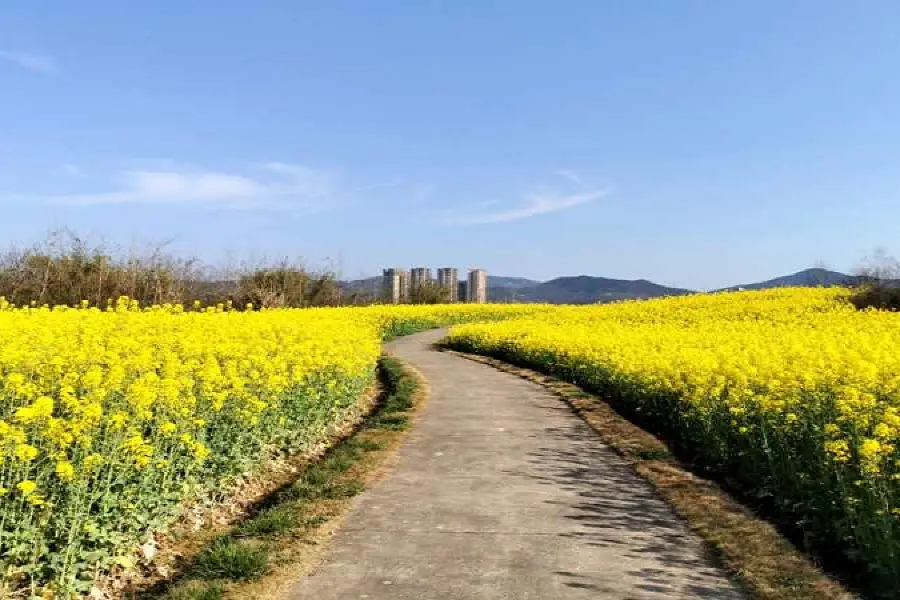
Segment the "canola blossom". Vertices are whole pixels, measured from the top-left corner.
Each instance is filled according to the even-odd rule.
[[[563,307],[536,315],[495,323],[469,324],[453,328],[449,341],[452,347],[495,356],[556,375],[603,395],[621,412],[668,439],[675,452],[709,474],[723,478],[777,511],[782,519],[800,526],[809,541],[825,552],[840,548],[857,564],[871,590],[900,589],[900,314],[870,310],[858,312],[846,301],[849,291],[828,289],[787,289],[781,290],[704,295],[586,307]]]
[[[438,306],[377,307],[357,309],[293,309],[236,312],[223,305],[202,311],[185,311],[179,306],[140,307],[125,298],[107,308],[14,308],[0,298],[0,498],[0,593],[17,590],[55,589],[58,598],[89,589],[92,575],[116,565],[127,565],[137,545],[172,521],[183,502],[228,483],[229,479],[252,470],[274,453],[307,451],[324,443],[337,426],[359,417],[362,396],[373,380],[383,337],[439,325],[533,313],[542,307]]]
[[[725,479],[798,525],[820,549],[842,548],[850,559],[863,565],[873,588],[892,591],[900,584],[900,314],[852,309],[843,290],[792,289],[692,296],[597,306],[463,305],[233,311],[226,305],[188,312],[179,306],[140,307],[124,298],[107,308],[12,307],[0,299],[0,568],[0,594],[53,590],[58,599],[87,591],[94,575],[130,564],[138,545],[173,521],[184,504],[256,468],[269,456],[318,448],[340,426],[359,417],[365,389],[370,386],[383,339],[428,328],[451,325],[451,345],[533,366],[605,395],[623,413],[669,440],[674,450],[702,470]]]

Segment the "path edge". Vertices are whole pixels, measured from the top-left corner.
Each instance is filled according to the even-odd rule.
[[[395,466],[399,451],[413,431],[419,413],[427,403],[429,396],[429,383],[417,368],[384,349],[379,360],[379,376],[373,388],[378,390],[376,397],[367,401],[368,407],[345,435],[336,437],[324,452],[308,461],[291,481],[260,500],[260,509],[243,520],[234,521],[225,529],[219,529],[213,537],[203,536],[206,541],[222,538],[254,547],[265,547],[270,554],[268,566],[254,578],[231,580],[205,577],[189,570],[172,580],[160,582],[162,589],[138,596],[146,600],[257,599],[273,600],[292,597],[292,589],[327,562],[335,536],[340,530],[346,518],[356,507],[359,496],[389,474]],[[304,484],[304,475],[313,469],[329,470],[329,462],[347,460],[338,455],[350,445],[377,444],[355,454],[351,464],[333,472],[331,481],[322,483],[351,491],[339,496],[320,496],[290,495],[292,487]],[[290,529],[261,537],[241,535],[240,530],[256,518],[278,508],[287,508],[296,514],[298,524]],[[398,377],[391,386],[388,373],[392,362]],[[398,410],[397,403],[407,405]]]
[[[315,546],[302,560],[294,560],[283,566],[276,572],[257,582],[231,589],[225,598],[235,600],[254,598],[269,600],[286,600],[294,597],[293,590],[304,578],[312,576],[326,563],[336,536],[341,529],[348,515],[356,508],[358,500],[358,496],[349,499],[325,524],[306,539],[295,540],[294,544],[311,544]],[[382,357],[396,362],[402,371],[403,378],[413,380],[414,389],[411,395],[412,407],[403,414],[409,418],[408,426],[401,430],[391,430],[383,437],[384,447],[370,455],[371,463],[363,466],[357,475],[363,486],[363,493],[389,475],[396,466],[400,450],[414,430],[416,421],[421,411],[427,404],[430,394],[429,382],[418,369],[385,348],[382,352]],[[352,439],[366,432],[368,428],[364,424],[348,439]]]

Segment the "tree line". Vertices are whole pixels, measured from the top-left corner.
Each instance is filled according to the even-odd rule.
[[[108,244],[92,244],[71,231],[61,230],[49,234],[45,240],[32,246],[10,249],[0,254],[0,296],[17,305],[79,306],[85,302],[93,306],[104,306],[124,295],[145,305],[181,304],[189,309],[197,304],[205,306],[228,302],[235,308],[264,308],[330,306],[371,303],[375,300],[363,292],[346,293],[334,271],[309,269],[298,261],[284,259],[225,269],[210,268],[195,258],[182,258],[166,251],[166,244],[151,245],[140,251],[122,249]]]

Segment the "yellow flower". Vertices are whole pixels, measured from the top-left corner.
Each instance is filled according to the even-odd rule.
[[[54,409],[54,403],[53,399],[47,396],[40,396],[30,405],[18,408],[14,413],[13,417],[17,422],[24,423],[29,423],[36,420],[45,419],[51,416]]]
[[[23,495],[28,496],[34,493],[37,489],[37,485],[34,481],[30,480],[25,480],[16,485],[16,487]]]
[[[66,460],[62,460],[57,462],[55,470],[56,473],[59,478],[65,481],[71,480],[73,478],[75,470],[73,464]]]
[[[861,445],[860,450],[860,456],[864,459],[872,459],[877,457],[882,447],[878,440],[872,439],[865,439]]]
[[[897,432],[891,427],[885,423],[879,423],[874,430],[874,435],[878,438],[882,439],[886,439],[894,437],[897,437]]]
[[[109,420],[110,427],[115,430],[122,429],[125,425],[128,420],[128,415],[122,411],[118,411],[118,412],[111,416]]]
[[[20,460],[24,462],[29,462],[35,459],[39,453],[38,449],[28,444],[19,444],[15,450],[15,456]]]
[[[87,456],[83,461],[83,467],[85,471],[91,472],[97,469],[101,465],[105,462],[104,457],[98,453],[94,453]]]

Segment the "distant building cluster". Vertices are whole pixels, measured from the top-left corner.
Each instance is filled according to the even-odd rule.
[[[480,303],[487,303],[487,273],[482,269],[470,269],[466,280],[459,281],[457,268],[450,267],[437,269],[437,279],[432,279],[432,270],[426,266],[407,270],[400,268],[387,268],[383,270],[382,292],[381,297],[384,302],[393,304],[412,303],[423,301],[415,296],[423,290],[438,289],[443,300],[453,303],[459,302]]]

